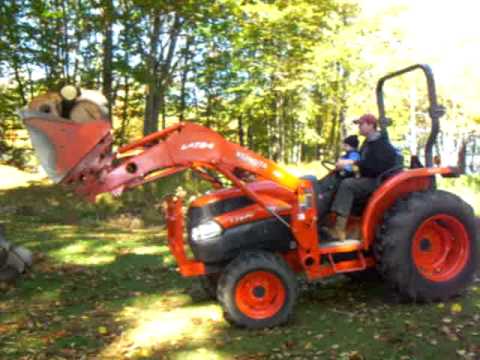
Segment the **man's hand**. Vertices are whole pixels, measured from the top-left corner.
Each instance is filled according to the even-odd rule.
[[[355,164],[353,160],[345,159],[341,159],[337,161],[336,165],[336,169],[338,170],[343,169],[347,166]]]

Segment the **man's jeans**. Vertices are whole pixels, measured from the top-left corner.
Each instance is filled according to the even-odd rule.
[[[377,179],[373,178],[359,177],[361,178],[348,178],[342,181],[339,186],[331,209],[341,216],[348,217],[350,213],[354,199],[362,198],[366,198],[377,188]]]

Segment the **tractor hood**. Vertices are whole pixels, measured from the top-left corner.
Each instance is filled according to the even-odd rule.
[[[108,122],[101,120],[82,123],[78,123],[41,112],[24,111],[20,113],[28,131],[36,155],[47,174],[54,182],[58,183],[65,179],[67,175],[76,169],[82,161],[100,143],[111,133],[111,126]],[[83,164],[82,168],[88,166],[88,164]]]

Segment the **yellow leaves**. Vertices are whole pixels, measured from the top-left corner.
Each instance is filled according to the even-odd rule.
[[[456,351],[456,354],[463,357],[464,356],[467,354],[466,350],[462,349],[460,349]]]
[[[250,16],[254,18],[257,17],[261,19],[266,20],[272,22],[280,20],[284,14],[279,10],[277,6],[263,3],[257,4],[249,4],[244,6],[243,9]]]
[[[461,304],[457,303],[453,304],[452,304],[451,308],[451,312],[454,313],[458,313],[462,312],[463,309]]]
[[[151,350],[146,348],[142,348],[137,354],[139,356],[143,357],[147,357],[151,355],[152,354]]]
[[[461,304],[459,303],[455,303],[450,306],[450,312],[453,314],[457,314],[463,311],[463,308]],[[437,306],[438,309],[443,309],[445,308],[445,304],[443,303],[439,303]],[[446,319],[448,319],[447,317]]]
[[[100,335],[104,335],[108,334],[108,329],[104,326],[99,326],[97,329],[97,330]]]

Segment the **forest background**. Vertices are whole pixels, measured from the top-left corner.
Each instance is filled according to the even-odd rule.
[[[3,0],[0,5],[0,149],[2,162],[21,167],[35,166],[27,135],[16,112],[34,96],[69,83],[86,88],[101,89],[109,101],[117,143],[121,144],[179,121],[191,120],[213,128],[230,140],[239,143],[276,161],[290,163],[330,160],[338,156],[342,137],[356,131],[350,120],[366,112],[377,113],[374,92],[376,81],[388,72],[416,63],[430,63],[436,76],[440,101],[447,109],[447,115],[441,119],[442,130],[437,151],[448,165],[456,162],[455,154],[460,141],[470,136],[468,165],[471,172],[478,172],[480,140],[472,136],[477,131],[480,107],[476,97],[480,89],[480,74],[474,54],[475,42],[475,4],[463,0],[453,8],[441,2],[392,1],[388,2],[329,0],[269,1],[222,1],[86,0]],[[420,72],[388,83],[386,95],[388,116],[394,121],[389,134],[393,141],[405,154],[420,153],[429,131],[425,80]]]

